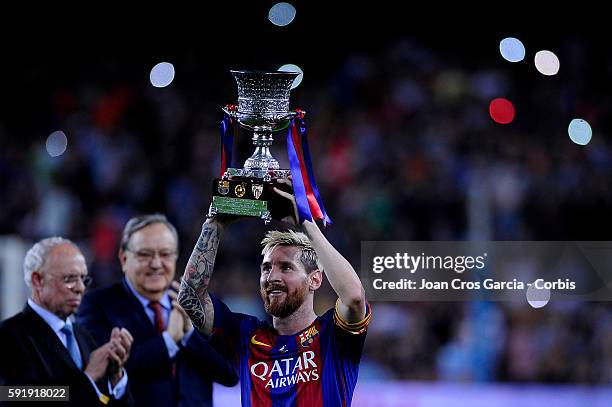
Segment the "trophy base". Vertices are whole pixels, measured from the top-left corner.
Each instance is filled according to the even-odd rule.
[[[223,177],[213,181],[212,192],[213,197],[209,215],[223,214],[239,216],[259,217],[267,224],[274,218],[281,219],[286,216],[291,216],[294,211],[290,202],[273,191],[274,187],[290,192],[287,185],[275,182],[279,177],[269,177],[263,178],[255,177],[230,175],[229,169]]]

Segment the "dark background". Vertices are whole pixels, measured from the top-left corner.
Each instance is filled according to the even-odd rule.
[[[316,176],[328,212],[335,223],[324,232],[358,269],[361,240],[609,240],[612,204],[610,130],[612,57],[600,11],[586,6],[539,11],[517,4],[460,5],[379,3],[332,3],[296,1],[297,16],[288,27],[275,27],[266,18],[272,2],[216,3],[185,9],[148,5],[136,11],[108,6],[62,13],[37,9],[35,14],[5,15],[0,64],[0,235],[17,235],[27,243],[56,233],[74,239],[83,248],[98,286],[109,284],[122,276],[115,256],[122,227],[131,216],[148,212],[164,212],[179,229],[182,250],[176,275],[181,275],[209,203],[211,181],[218,174],[220,107],[236,101],[236,89],[229,69],[276,69],[287,62],[300,66],[305,74],[302,84],[292,92],[291,106],[306,109]],[[526,304],[486,303],[377,303],[364,357],[362,378],[589,383],[609,383],[612,360],[612,313],[608,303],[552,303],[537,311]],[[234,224],[223,239],[213,287],[236,310],[258,314],[262,312],[257,292],[258,242],[265,229],[257,219]],[[518,112],[512,124],[498,125],[488,116],[489,101],[498,96],[510,99]],[[560,74],[547,78],[536,71],[532,57],[540,49],[555,51],[561,62]],[[161,60],[175,64],[176,77],[169,87],[157,90],[148,82],[150,69]],[[526,60],[512,64],[500,57],[499,40],[509,36],[520,38],[527,48]],[[572,143],[566,130],[571,118],[585,118],[593,129],[593,139],[586,148]],[[68,136],[68,150],[60,157],[50,158],[43,148],[48,134],[61,128]],[[238,133],[234,165],[240,165],[252,152],[246,132]],[[332,306],[335,298],[327,285],[317,297],[318,312]],[[286,166],[283,135],[278,135],[274,155]]]

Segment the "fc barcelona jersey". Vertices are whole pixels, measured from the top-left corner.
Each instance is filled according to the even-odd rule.
[[[214,306],[215,318],[211,344],[234,363],[240,375],[242,405],[255,407],[300,406],[350,406],[358,375],[359,365],[371,312],[368,304],[364,320],[354,324],[345,323],[334,308],[320,316],[308,327],[294,335],[278,335],[271,325],[252,316],[231,312],[225,304],[211,295]]]

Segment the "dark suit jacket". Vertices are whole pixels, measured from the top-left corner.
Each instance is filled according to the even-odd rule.
[[[212,380],[227,386],[234,386],[239,381],[235,369],[205,341],[198,335],[192,334],[185,347],[181,347],[175,358],[176,362],[176,376],[172,375],[172,363],[162,336],[158,334],[139,301],[131,292],[126,282],[122,281],[110,287],[89,292],[85,296],[77,314],[77,320],[91,332],[98,343],[108,342],[112,328],[116,326],[128,329],[134,338],[130,355],[126,367],[130,383],[130,388],[137,406],[205,406],[212,405]]]
[[[103,405],[99,400],[97,394],[88,378],[74,363],[68,351],[51,328],[27,303],[22,312],[0,323],[0,385],[42,385],[69,386],[69,403],[64,402],[52,403],[63,406],[92,406]],[[89,359],[90,354],[97,346],[91,335],[81,326],[74,324],[75,336],[85,364]],[[127,391],[120,402],[112,400],[110,404],[128,405],[130,401]],[[26,405],[20,401],[9,405]],[[107,388],[100,388],[101,392],[108,393]],[[50,401],[37,404],[50,405]],[[0,403],[4,405],[10,403]]]

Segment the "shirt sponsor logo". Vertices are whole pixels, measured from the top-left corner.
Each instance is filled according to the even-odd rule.
[[[297,357],[286,358],[272,361],[261,361],[250,366],[251,375],[265,383],[265,387],[276,388],[290,386],[302,382],[307,382],[319,380],[318,365],[314,362],[315,354],[313,351],[305,351]]]

